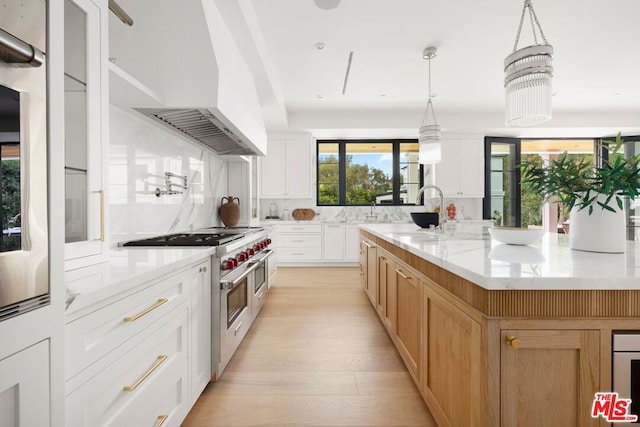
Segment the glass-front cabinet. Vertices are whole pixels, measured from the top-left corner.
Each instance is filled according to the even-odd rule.
[[[65,132],[65,251],[66,270],[103,261],[106,256],[106,203],[103,185],[106,181],[103,162],[107,140],[107,88],[105,59],[106,55],[106,11],[90,0],[64,0],[65,21],[64,32]]]

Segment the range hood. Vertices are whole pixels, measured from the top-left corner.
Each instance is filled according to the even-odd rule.
[[[129,28],[112,16],[110,24],[117,30],[110,31],[110,55],[117,58],[117,65],[143,83],[146,91],[154,95],[145,97],[133,97],[126,88],[122,92],[125,105],[169,129],[203,145],[222,155],[266,155],[267,139],[262,111],[254,79],[217,5],[218,0],[174,0],[159,2],[155,0],[117,0],[135,19],[135,24]],[[112,88],[118,83],[117,76],[113,74]],[[145,51],[144,60],[139,55]]]
[[[217,118],[211,111],[206,109],[168,108],[133,108],[138,111],[157,121],[161,124],[190,138],[195,140],[212,149],[220,155],[261,155],[255,149],[251,147]]]

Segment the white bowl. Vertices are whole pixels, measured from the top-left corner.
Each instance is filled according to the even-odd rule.
[[[512,227],[492,227],[488,229],[492,238],[502,243],[513,245],[526,245],[534,243],[541,239],[545,232],[545,230],[541,228],[533,228],[529,229]]]

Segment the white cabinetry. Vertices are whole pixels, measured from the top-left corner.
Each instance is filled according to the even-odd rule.
[[[312,262],[322,260],[322,224],[282,224],[277,226],[276,250],[279,263]]]
[[[211,259],[205,261],[191,268],[190,343],[191,403],[194,403],[211,379],[211,284]]]
[[[360,245],[359,228],[358,224],[332,223],[323,224],[323,261],[336,262],[342,262],[357,263],[359,260],[359,251]]]
[[[0,360],[0,426],[50,426],[49,413],[49,341],[45,340],[4,359]]]
[[[106,68],[107,45],[106,27],[108,11],[104,2],[97,4],[90,0],[64,0],[65,51],[64,56],[65,199],[65,253],[66,269],[72,269],[106,260],[106,197],[103,189],[106,179],[106,149],[108,138],[108,84]]]
[[[107,425],[113,426],[132,425],[156,425],[160,419],[166,419],[166,425],[179,425],[187,414],[190,407],[188,400],[187,335],[188,322],[187,309],[184,305],[180,310],[172,313],[134,339],[137,345],[129,349],[110,365],[67,396],[66,422],[68,426],[84,426]]]
[[[116,295],[105,301],[68,314],[65,330],[66,350],[66,418],[68,426],[109,425],[153,425],[178,426],[184,419],[195,401],[211,378],[211,258],[207,258],[197,263],[180,269],[170,276],[157,278],[145,283],[132,283],[126,294]]]
[[[323,260],[328,261],[343,261],[345,257],[345,224],[323,224]]]
[[[260,167],[261,185],[260,193],[262,198],[311,198],[311,170],[312,160],[310,139],[269,139],[267,156],[262,158]]]
[[[359,262],[360,238],[359,224],[346,224],[345,229],[345,254],[344,261],[351,262],[355,263]]]
[[[436,165],[435,182],[442,190],[445,197],[452,198],[480,198],[484,197],[484,147],[482,137],[472,139],[457,139],[447,140],[442,142],[442,161]]]

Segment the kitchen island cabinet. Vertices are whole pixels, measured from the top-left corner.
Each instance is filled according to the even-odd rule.
[[[612,390],[612,331],[640,330],[640,273],[634,268],[610,268],[619,265],[640,265],[640,250],[630,241],[626,254],[604,255],[571,251],[564,236],[546,235],[542,242],[530,247],[510,248],[513,261],[504,260],[504,249],[481,232],[454,231],[444,236],[409,226],[361,225],[361,239],[376,247],[385,258],[378,257],[378,288],[390,281],[385,273],[389,262],[393,263],[396,298],[395,316],[385,317],[378,303],[374,306],[391,337],[438,424],[442,426],[516,426],[520,425],[607,426],[604,418],[591,418],[594,393]],[[418,334],[419,349],[412,345],[415,336],[407,324],[412,324]],[[414,301],[419,298],[420,321],[416,322]],[[412,281],[419,284],[419,289],[409,285]],[[531,256],[531,266],[523,256]]]

